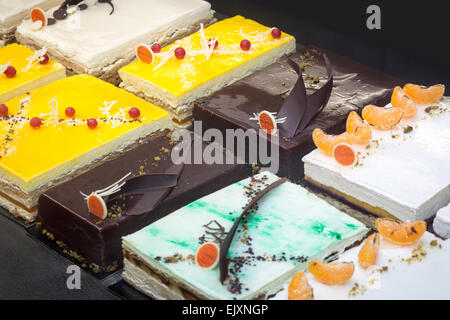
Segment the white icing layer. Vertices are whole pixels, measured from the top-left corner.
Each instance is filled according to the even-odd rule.
[[[425,107],[420,106],[417,114],[414,118],[402,121],[392,130],[383,131],[372,129],[372,141],[369,149],[362,147],[357,149],[360,153],[359,160],[360,165],[353,167],[344,167],[338,164],[333,158],[326,155],[317,149],[303,158],[305,165],[305,175],[318,183],[330,187],[370,205],[384,210],[402,220],[427,219],[436,214],[437,210],[450,203],[450,168],[449,164],[450,154],[450,99],[445,99],[437,105],[439,108],[428,113],[424,111]],[[408,133],[403,132],[407,126],[411,126],[413,130]]]
[[[82,11],[78,11],[65,20],[59,21],[54,25],[46,27],[38,31],[33,31],[31,21],[25,21],[18,28],[17,32],[22,37],[33,41],[36,46],[46,46],[52,54],[64,57],[72,62],[85,68],[90,71],[106,66],[115,64],[118,59],[134,55],[136,45],[140,43],[149,43],[160,42],[178,30],[187,28],[192,24],[205,19],[211,19],[213,14],[210,8],[210,4],[201,0],[167,0],[163,1],[157,0],[114,0],[115,12],[110,16],[111,7],[107,4],[99,3]],[[46,14],[50,16],[54,10],[52,9]]]

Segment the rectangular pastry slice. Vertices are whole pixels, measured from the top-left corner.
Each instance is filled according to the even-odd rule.
[[[21,23],[23,19],[28,18],[31,10],[36,7],[40,7],[41,9],[46,10],[51,8],[62,3],[64,0],[0,0],[0,47],[2,42],[4,42],[4,44],[8,44],[14,40],[14,34],[17,26]]]
[[[260,130],[260,124],[253,116],[264,111],[273,113],[276,118],[283,118],[277,115],[296,83],[298,76],[296,72],[289,64],[290,60],[300,67],[303,73],[307,94],[312,95],[326,83],[327,73],[323,55],[327,55],[333,69],[334,82],[330,97],[326,105],[322,110],[306,127],[303,131],[292,137],[287,137],[281,134],[277,134],[277,140],[269,135],[270,141],[264,135],[258,135],[258,139],[253,145],[252,140],[245,141],[245,148],[248,161],[254,161],[248,156],[252,154],[258,156],[258,151],[261,145],[267,145],[267,150],[279,150],[279,169],[277,175],[287,177],[295,181],[300,181],[303,177],[302,157],[314,149],[311,133],[314,128],[320,128],[328,132],[337,132],[344,128],[348,113],[363,107],[367,104],[384,104],[388,102],[394,86],[401,83],[401,81],[334,53],[313,46],[309,46],[300,50],[286,58],[276,62],[233,84],[195,103],[193,114],[194,120],[201,121],[203,131],[210,129],[219,129],[225,137],[226,129]],[[257,158],[258,164],[265,166],[270,165]],[[238,147],[242,141],[235,141],[234,146]],[[226,137],[224,145],[230,144]]]
[[[70,179],[134,146],[136,141],[162,129],[171,128],[172,124],[168,113],[129,93],[103,81],[87,75],[79,75],[59,80],[6,102],[6,113],[0,117],[0,205],[15,215],[32,222],[36,216],[39,196],[48,189]]]
[[[44,193],[39,202],[39,219],[42,224],[42,231],[49,237],[55,240],[69,252],[76,255],[84,263],[95,271],[111,271],[122,263],[121,237],[136,231],[184,205],[220,188],[249,176],[249,171],[246,165],[238,164],[185,164],[178,179],[177,186],[164,197],[160,199],[160,204],[152,209],[152,204],[161,194],[157,191],[150,191],[139,198],[139,196],[127,198],[124,203],[118,204],[113,201],[107,204],[107,217],[103,220],[93,214],[89,210],[85,199],[79,192],[89,194],[96,190],[103,189],[131,172],[132,177],[142,177],[149,174],[162,174],[170,172],[173,166],[172,153],[177,144],[172,141],[169,134],[165,132],[157,135],[141,144],[137,148],[82,175],[66,183],[56,187]],[[137,206],[133,203],[137,198],[143,209],[139,214],[132,212]],[[203,151],[208,145],[203,144]]]
[[[119,78],[117,72],[120,68],[135,59],[135,47],[141,43],[149,44],[158,43],[163,46],[170,43],[199,29],[201,23],[209,24],[213,18],[213,13],[208,2],[200,0],[168,0],[164,1],[156,0],[113,0],[111,4],[94,1],[88,6],[78,0],[72,0],[60,7],[56,7],[46,12],[47,19],[52,22],[36,32],[33,22],[29,20],[24,22],[18,27],[16,35],[18,42],[22,43],[34,48],[47,47],[51,56],[64,65],[71,74],[89,74],[111,83],[118,84]]]
[[[222,285],[220,278],[221,263],[214,268],[214,259],[219,253],[215,250],[206,250],[200,253],[199,249],[205,246],[220,247],[219,254],[226,254],[222,252],[224,240],[244,208],[256,194],[275,182],[280,182],[278,176],[265,172],[250,178],[243,180],[202,198],[174,212],[166,217],[123,239],[124,261],[124,269],[123,278],[133,286],[144,293],[156,299],[248,299],[265,298],[279,291],[287,280],[296,273],[307,268],[307,264],[310,259],[323,259],[335,257],[364,236],[368,230],[363,224],[320,199],[303,188],[289,182],[285,182],[265,194],[249,212],[239,225],[227,253],[229,264],[225,265],[228,275]]]
[[[401,220],[425,220],[435,215],[438,210],[450,203],[450,171],[449,167],[450,151],[450,100],[445,98],[439,102],[432,105],[417,106],[417,113],[413,118],[403,119],[393,129],[383,130],[372,128],[372,137],[370,143],[366,146],[352,146],[357,153],[357,163],[353,166],[341,166],[335,159],[316,149],[303,158],[305,165],[305,177],[307,181],[323,190],[344,200],[372,214],[395,217]]]
[[[240,16],[236,16],[216,23],[161,50],[155,57],[153,63],[148,64],[138,60],[118,71],[123,82],[121,86],[127,90],[145,98],[169,111],[176,125],[185,126],[189,124],[192,117],[193,102],[198,99],[206,96],[272,63],[281,57],[295,51],[295,38],[285,33],[276,38],[272,34],[272,29]]]
[[[32,90],[40,87],[65,77],[65,68],[60,64],[45,57],[45,53],[35,52],[24,46],[17,44],[11,44],[4,47],[0,48],[0,73],[0,104]],[[7,68],[12,68],[12,74],[8,74]]]

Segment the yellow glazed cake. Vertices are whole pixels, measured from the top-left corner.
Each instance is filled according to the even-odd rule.
[[[272,63],[281,57],[295,51],[295,38],[285,33],[280,34],[276,37],[272,35],[273,28],[269,28],[251,20],[236,16],[216,23],[163,49],[158,53],[153,54],[154,58],[152,63],[144,63],[140,59],[122,68],[119,72],[122,82],[121,86],[127,90],[145,98],[169,111],[176,125],[184,126],[192,117],[193,101],[208,95]],[[250,47],[246,46],[242,44],[243,40],[249,40]],[[178,48],[183,48],[180,53]]]
[[[13,98],[32,90],[50,83],[54,81],[65,77],[65,68],[60,64],[51,60],[46,60],[39,63],[39,57],[45,55],[45,51],[36,52],[24,46],[17,44],[12,44],[1,48],[0,49],[0,104]],[[7,67],[11,67],[16,72],[14,76],[8,77],[5,73]]]
[[[148,136],[156,131],[172,127],[172,123],[167,112],[121,89],[89,75],[79,75],[62,79],[6,102],[7,116],[0,107],[0,205],[21,218],[31,222],[35,217],[39,195],[50,188],[84,172],[103,161],[111,158],[133,147],[139,140]]]

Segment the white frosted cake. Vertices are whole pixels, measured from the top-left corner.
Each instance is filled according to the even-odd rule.
[[[39,7],[44,10],[46,10],[57,5],[61,4],[64,0],[0,0],[0,46],[7,44],[13,41],[16,28],[22,21],[23,19],[28,17],[31,10],[35,7]]]
[[[326,191],[344,199],[371,213],[384,216],[393,216],[401,220],[425,220],[435,215],[438,210],[450,203],[450,99],[442,98],[439,102],[431,105],[417,106],[417,114],[407,119],[402,119],[392,130],[380,130],[373,128],[371,142],[365,146],[353,146],[358,154],[356,166],[342,166],[332,157],[317,149],[303,158],[305,169],[305,177],[307,181]]]
[[[296,272],[306,269],[309,259],[328,259],[336,256],[364,236],[368,230],[363,224],[320,199],[303,188],[289,182],[285,182],[272,189],[262,197],[239,224],[226,256],[231,260],[226,268],[228,275],[222,285],[220,278],[220,265],[214,268],[201,269],[197,252],[204,245],[213,243],[223,249],[224,240],[244,208],[259,192],[275,182],[280,182],[278,176],[265,172],[250,178],[246,179],[202,198],[182,208],[141,230],[123,238],[124,260],[124,269],[123,278],[137,289],[154,298],[161,299],[246,299],[265,298],[276,293]]]
[[[445,239],[450,238],[450,203],[449,205],[443,208],[438,211],[435,218],[433,222],[433,226],[434,232]]]
[[[118,69],[135,59],[135,47],[141,43],[149,44],[158,43],[163,46],[172,42],[199,29],[200,23],[209,24],[213,18],[213,13],[208,2],[200,0],[112,0],[113,9],[108,3],[101,3],[94,1],[70,1],[77,4],[59,12],[56,7],[46,12],[46,17],[52,19],[52,23],[37,31],[31,20],[23,22],[17,29],[16,36],[19,42],[35,48],[47,47],[50,54],[54,59],[62,63],[70,71],[74,74],[86,73],[112,83],[117,83],[119,79],[117,73]],[[64,10],[67,16],[62,20],[60,16],[65,17]],[[87,6],[87,2],[95,4]],[[54,15],[61,19],[53,19]]]

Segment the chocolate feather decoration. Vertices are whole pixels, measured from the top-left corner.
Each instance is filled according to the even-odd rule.
[[[278,118],[286,118],[285,122],[279,124],[280,131],[280,135],[290,138],[294,137],[302,132],[327,104],[333,87],[333,72],[331,64],[325,53],[323,57],[327,71],[328,79],[326,83],[319,89],[312,94],[307,96],[306,90],[300,67],[293,61],[289,58],[288,62],[291,67],[299,75],[298,79],[291,92],[283,104],[277,115]]]
[[[219,265],[220,267],[220,280],[222,284],[223,284],[228,275],[228,268],[229,260],[227,256],[230,246],[233,240],[234,236],[241,221],[247,214],[247,213],[262,197],[275,188],[287,181],[287,178],[283,178],[274,182],[261,191],[254,197],[251,200],[244,209],[240,216],[236,220],[226,237],[221,246],[220,251]]]

